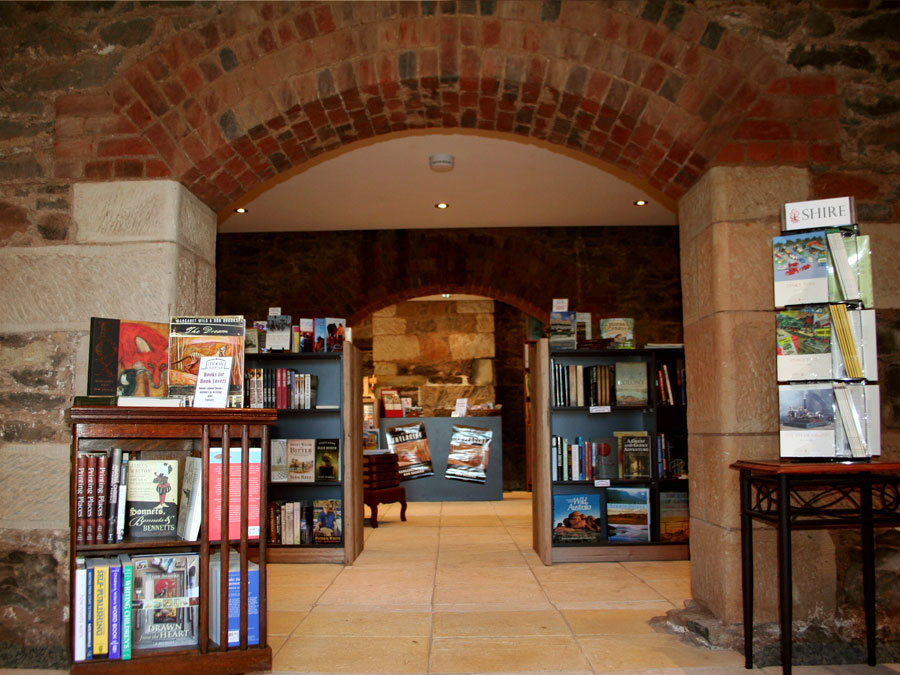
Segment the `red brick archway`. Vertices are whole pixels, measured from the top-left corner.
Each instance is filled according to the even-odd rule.
[[[103,93],[66,95],[58,98],[54,173],[63,180],[175,177],[217,212],[279,175],[296,169],[311,158],[367,138],[415,128],[467,128],[499,131],[560,144],[611,164],[677,201],[712,163],[835,163],[839,158],[838,98],[832,76],[787,76],[763,48],[691,8],[676,3],[498,2],[288,3],[238,3],[226,5],[215,19],[182,31],[126,69]]]

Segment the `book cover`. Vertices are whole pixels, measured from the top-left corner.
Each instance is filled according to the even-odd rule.
[[[611,487],[605,488],[606,496],[606,507],[607,519],[610,530],[609,541],[626,543],[641,542],[646,542],[650,540],[650,516],[649,487]]]
[[[200,559],[197,553],[176,553],[132,556],[133,587],[132,600],[132,647],[136,649],[158,649],[193,646],[198,645]]]
[[[398,455],[399,472],[401,480],[409,480],[421,477],[434,475],[432,460],[424,423],[418,422],[388,428],[385,432],[388,449]]]
[[[298,323],[299,331],[300,335],[299,340],[299,352],[310,352],[314,351],[314,320],[310,318],[299,318]]]
[[[227,611],[227,643],[229,647],[240,646],[241,604],[241,586],[240,557],[237,551],[232,550],[229,556],[227,588],[228,592]],[[221,553],[217,552],[210,556],[209,609],[208,631],[210,640],[218,646],[220,642],[221,614],[221,584],[222,566]],[[259,645],[259,568],[257,563],[248,560],[246,584],[247,590],[247,645]]]
[[[486,477],[492,433],[490,429],[479,428],[454,424],[452,430],[445,478],[481,483],[486,482]]]
[[[245,333],[244,350],[245,354],[259,354],[259,334],[257,329],[253,327],[245,327]]]
[[[269,352],[282,351],[292,351],[292,340],[291,315],[270,315],[267,319],[267,348]]]
[[[127,494],[127,470],[130,459],[130,453],[122,452],[122,462],[120,470],[120,474],[119,493],[117,505],[118,512],[116,522],[115,542],[118,543],[124,540],[126,520]]]
[[[122,660],[127,660],[131,659],[132,653],[132,613],[133,591],[133,568],[131,558],[129,554],[121,553],[118,557],[122,570],[122,612],[121,629],[122,639],[121,656]]]
[[[169,326],[165,323],[91,317],[87,394],[92,395],[124,395],[167,396],[168,339]]]
[[[123,600],[122,591],[122,567],[117,556],[109,559],[109,594],[108,659],[113,660],[120,660],[122,656],[122,604]]]
[[[314,318],[314,335],[313,352],[326,352],[327,336],[326,318]]]
[[[403,416],[402,403],[397,389],[390,388],[386,389],[382,389],[380,393],[382,401],[383,417],[390,418],[398,418]]]
[[[109,621],[109,560],[102,558],[89,558],[86,562],[87,567],[93,570],[92,605],[92,650],[93,656],[107,655],[109,650],[109,635],[108,631]]]
[[[594,478],[599,479],[615,479],[620,477],[620,471],[617,439],[613,437],[596,438],[593,442],[595,452],[593,453],[594,463]]]
[[[339,439],[335,438],[320,438],[315,440],[314,452],[315,462],[315,481],[339,481],[341,478],[340,455],[340,450]]]
[[[221,540],[221,517],[223,500],[222,491],[222,473],[223,453],[221,448],[210,448],[209,486],[209,540]],[[241,509],[241,470],[242,448],[231,448],[229,455],[229,489],[227,515],[228,521],[227,539],[240,539]],[[260,524],[261,448],[251,448],[249,449],[248,466],[248,539],[255,539],[259,538]]]
[[[79,452],[76,459],[76,545],[85,545],[86,513],[86,486],[88,462],[89,460],[87,454]]]
[[[576,326],[576,344],[580,344],[584,342],[592,339],[592,317],[590,312],[576,312],[575,316]]]
[[[93,565],[85,561],[86,576],[85,589],[86,587],[85,599],[86,597],[85,608],[86,625],[85,628],[85,659],[93,659],[93,638],[94,612],[93,589],[94,585],[93,580],[94,572]]]
[[[287,447],[288,440],[283,438],[274,438],[270,440],[270,460],[269,464],[270,468],[270,482],[286,482],[288,478]]]
[[[822,383],[784,384],[778,386],[780,456],[785,457],[835,457],[834,398],[831,382]]]
[[[183,399],[190,405],[195,392],[201,356],[232,356],[232,368],[228,392],[228,407],[243,407],[244,330],[245,325],[243,316],[216,316],[212,317],[173,317],[170,322],[168,376],[169,395]]]
[[[202,458],[188,455],[185,460],[180,499],[178,519],[176,526],[176,537],[188,541],[198,541],[201,523],[202,479]]]
[[[339,352],[343,351],[346,329],[346,319],[342,318],[326,317],[326,351],[331,352]]]
[[[342,542],[342,503],[340,499],[333,499],[329,500],[313,500],[313,539],[316,544],[334,544]]]
[[[782,310],[776,313],[776,340],[777,350],[776,363],[777,377],[778,381],[832,379],[833,369],[831,317],[827,305],[818,305],[801,308]]]
[[[829,302],[828,257],[828,249],[824,231],[813,231],[777,236],[773,238],[774,291],[774,305],[778,307],[801,304],[823,304]]]
[[[97,453],[96,485],[95,492],[95,519],[93,543],[100,544],[104,543],[107,521],[108,482],[109,464],[109,455],[105,452]]]
[[[622,450],[621,478],[650,478],[652,458],[651,439],[647,433],[640,435],[629,435],[621,437]]]
[[[95,542],[96,513],[97,468],[98,453],[87,453],[87,462],[85,472],[85,543],[90,544]]]
[[[603,542],[608,538],[602,512],[600,493],[589,493],[587,494],[553,494],[553,543],[574,543],[593,544]]]
[[[174,539],[178,514],[178,459],[162,459],[160,460],[129,460],[127,473],[126,532],[129,539]]]
[[[317,479],[316,472],[316,440],[311,438],[302,439],[287,439],[287,482],[295,482],[312,483]]]
[[[548,335],[549,348],[552,350],[559,349],[575,349],[577,345],[576,340],[577,339],[575,311],[550,311]]]
[[[659,495],[660,531],[660,540],[672,542],[687,542],[689,538],[689,496],[687,491],[670,491],[662,490]]]
[[[635,347],[634,332],[634,318],[603,318],[599,320],[600,338],[609,341],[609,348],[614,349],[632,349]]]
[[[122,458],[123,453],[121,447],[116,447],[111,450],[111,459],[109,473],[107,507],[107,526],[105,536],[105,543],[115,543],[118,521],[118,512],[119,486],[121,478]]]
[[[648,387],[647,364],[643,362],[615,362],[615,395],[616,405],[623,406],[642,406],[648,404]]]
[[[75,568],[73,574],[73,605],[71,613],[71,620],[73,640],[73,661],[83,661],[86,657],[87,603],[86,592],[87,572],[85,566],[85,559],[80,557],[75,560]]]

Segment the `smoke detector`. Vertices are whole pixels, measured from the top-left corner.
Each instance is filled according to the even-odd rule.
[[[434,154],[429,157],[429,165],[432,170],[438,172],[450,172],[454,167],[454,156],[450,154]]]

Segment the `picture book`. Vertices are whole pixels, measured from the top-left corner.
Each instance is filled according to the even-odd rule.
[[[174,539],[176,535],[179,493],[177,488],[179,464],[177,458],[169,459],[137,460],[132,459],[128,462],[126,500],[126,537],[131,540],[144,539]]]
[[[316,440],[309,438],[304,439],[287,439],[287,482],[314,482],[316,478],[315,468],[316,456]]]
[[[223,504],[222,485],[222,475],[223,455],[222,448],[210,448],[209,481],[209,539],[217,541],[221,539],[222,531],[222,508]],[[240,539],[242,493],[241,495],[242,449],[238,447],[230,449],[229,458],[229,488],[227,514],[228,527],[227,532],[227,539]],[[261,449],[250,447],[248,459],[248,490],[247,511],[248,539],[255,539],[259,537],[260,523]]]
[[[325,321],[326,327],[326,351],[331,352],[338,352],[343,351],[343,347],[345,339],[346,327],[346,319],[340,318],[326,317]]]
[[[432,460],[424,423],[418,422],[388,428],[385,432],[388,449],[398,455],[399,472],[401,480],[409,480],[421,477],[434,475]]]
[[[333,499],[329,500],[313,500],[313,539],[316,544],[325,544],[340,543],[342,539],[342,503],[340,499]]]
[[[238,552],[232,549],[228,559],[228,578],[227,625],[226,630],[228,647],[235,647],[240,644],[241,606],[241,587],[240,556]],[[208,628],[210,640],[218,646],[220,642],[221,616],[221,591],[222,557],[220,551],[210,555],[209,570],[209,617]],[[246,585],[247,589],[247,645],[258,645],[260,637],[259,565],[255,562],[248,561]]]
[[[687,542],[689,538],[689,496],[687,491],[672,491],[664,490],[659,492],[660,536],[660,541],[679,542]]]
[[[92,317],[90,324],[90,336],[87,395],[105,395],[110,396],[127,395],[162,397],[167,395],[168,387],[167,372],[168,362],[169,324],[165,323]]]
[[[137,555],[131,557],[132,573],[132,648],[137,649],[159,649],[198,645],[199,619],[199,599],[200,563],[199,554],[193,553]]]
[[[614,349],[632,349],[635,347],[634,332],[634,318],[602,318],[599,320],[600,338],[609,341],[609,348]]]
[[[314,440],[314,456],[315,466],[314,473],[315,481],[339,481],[341,478],[340,455],[340,446],[339,439],[335,438],[320,438]]]
[[[774,303],[776,307],[782,307],[800,304],[821,304],[829,302],[828,259],[828,248],[824,230],[806,232],[799,232],[773,237],[774,291]]]
[[[577,335],[576,330],[575,311],[552,311],[550,314],[548,335],[549,347],[551,350],[558,349],[575,349],[577,345],[576,340]]]
[[[228,390],[228,407],[243,407],[244,333],[245,325],[243,316],[216,316],[212,317],[173,317],[170,322],[168,372],[169,395],[184,399],[189,405],[193,398],[197,382],[201,356],[232,356],[232,367]]]
[[[604,522],[601,504],[601,498],[599,493],[590,493],[586,494],[553,494],[553,543],[578,543],[589,544],[603,542],[607,537],[607,529]]]
[[[650,540],[650,522],[649,487],[610,487],[605,489],[606,497],[606,510],[609,529],[609,542],[645,542]]]
[[[492,430],[453,424],[445,478],[482,483],[486,482],[486,472],[492,435]]]
[[[644,361],[634,362],[623,361],[615,363],[615,400],[617,406],[642,406],[648,404],[648,384],[647,365]]]

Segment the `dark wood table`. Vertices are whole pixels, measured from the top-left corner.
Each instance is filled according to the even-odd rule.
[[[778,532],[779,619],[781,630],[781,655],[783,674],[792,673],[792,603],[791,532],[798,529],[859,528],[861,533],[863,596],[866,632],[867,663],[874,667],[876,649],[874,547],[874,528],[900,526],[900,463],[877,460],[846,462],[814,462],[783,459],[779,460],[740,460],[729,467],[740,472],[743,612],[745,668],[752,669],[753,623],[753,556],[752,521],[757,520],[775,526]]]

